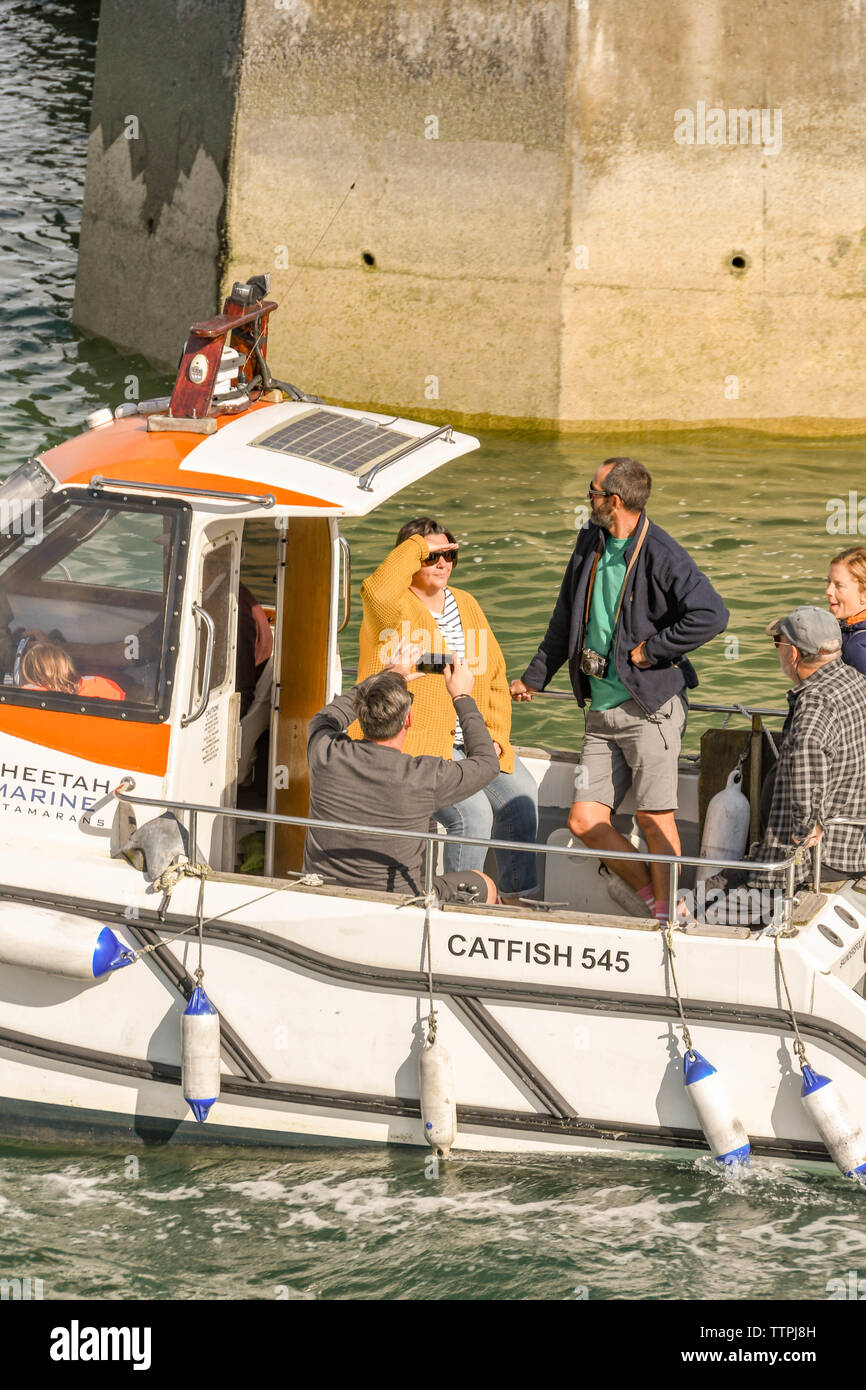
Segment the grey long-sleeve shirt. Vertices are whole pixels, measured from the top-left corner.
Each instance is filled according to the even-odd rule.
[[[488,785],[499,772],[499,762],[481,713],[471,697],[459,697],[457,706],[464,737],[466,759],[457,761],[430,756],[410,756],[392,747],[349,738],[346,731],[355,717],[355,689],[338,697],[313,717],[309,729],[307,752],[310,774],[310,817],[404,830],[428,831],[430,818],[442,807],[467,798]],[[350,887],[415,894],[423,891],[423,841],[348,832],[307,828],[303,871],[319,873],[331,882]]]

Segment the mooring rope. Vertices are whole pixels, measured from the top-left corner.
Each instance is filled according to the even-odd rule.
[[[722,724],[721,728],[726,729],[734,712],[738,712],[750,720],[753,718],[753,712],[741,704],[734,703]],[[777,747],[773,735],[761,720],[761,732],[766,735],[774,756],[778,758]],[[748,740],[738,765],[744,760],[748,753],[749,744]]]
[[[795,1037],[795,1041],[792,1046],[801,1069],[809,1064],[805,1052],[805,1046],[801,1037],[793,1005],[784,964],[780,948],[780,936],[790,936],[796,934],[790,929],[774,935],[774,945],[779,968],[787,999],[788,1008]]]
[[[674,961],[675,953],[672,938],[672,930],[671,923],[658,925],[661,932],[667,949],[672,980],[681,1022],[683,1044],[687,1051],[689,1056],[693,1061],[695,1055],[689,1029],[684,1014]]]
[[[228,908],[223,912],[211,917],[204,918],[202,911],[202,892],[200,888],[197,919],[187,926],[171,936],[161,936],[157,942],[134,951],[127,951],[127,958],[132,962],[158,949],[162,946],[171,944],[194,931],[199,931],[201,941],[204,927],[219,921],[233,913],[245,910],[280,892],[290,891],[299,886],[322,887],[325,879],[316,874],[307,874],[294,881],[269,890],[239,905]],[[189,876],[201,876],[202,885],[209,872],[208,865],[188,865]],[[142,924],[150,927],[150,922]]]

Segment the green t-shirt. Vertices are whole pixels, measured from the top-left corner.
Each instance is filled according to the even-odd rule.
[[[602,711],[616,707],[632,697],[617,675],[613,661],[612,641],[614,620],[627,567],[624,551],[633,537],[619,539],[608,536],[605,547],[597,566],[584,645],[603,656],[609,655],[608,675],[604,678],[589,677],[591,692],[591,709]]]

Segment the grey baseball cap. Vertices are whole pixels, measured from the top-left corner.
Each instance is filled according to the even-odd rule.
[[[827,610],[814,606],[803,605],[796,608],[785,616],[769,624],[764,631],[771,636],[783,635],[805,654],[811,655],[841,649],[841,630],[839,621]]]

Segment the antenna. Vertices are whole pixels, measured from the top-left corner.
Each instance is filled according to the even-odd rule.
[[[288,288],[282,302],[290,295],[294,287],[312,259],[346,202],[349,196],[356,186],[356,180],[353,180],[327,225]]]

